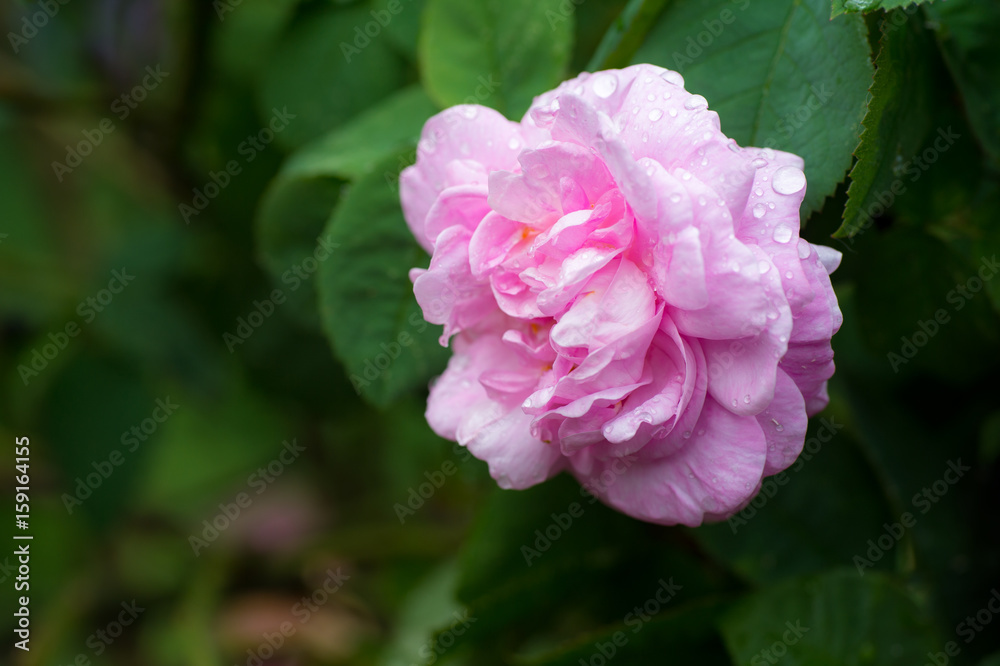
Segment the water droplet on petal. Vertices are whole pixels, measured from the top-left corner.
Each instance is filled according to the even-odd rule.
[[[751,396],[748,394],[744,396],[743,401],[745,404],[749,404],[751,401]]]
[[[511,150],[515,150],[519,148],[521,142],[517,138],[513,137],[508,140],[508,145]]]
[[[755,189],[754,194],[759,197],[763,195],[763,190],[759,187]]]
[[[649,136],[647,132],[644,132],[642,136],[642,141],[644,142],[648,142]],[[654,170],[651,166],[648,170],[651,176],[651,174]]]
[[[637,105],[633,107],[632,110],[633,115],[637,115],[639,113],[640,109],[641,108]]]
[[[767,166],[768,162],[762,158],[756,158],[751,162],[751,166],[755,168],[761,168]]]
[[[665,99],[669,99],[671,96],[669,92],[664,92],[662,96],[664,100]]]
[[[809,257],[811,253],[811,248],[809,242],[804,239],[800,238],[797,245],[797,249],[798,255],[800,259],[805,259]]]
[[[671,84],[678,86],[684,86],[684,80],[683,76],[679,72],[668,70],[661,74],[661,78]]]
[[[418,147],[421,152],[429,154],[434,152],[435,148],[435,143],[426,139],[421,139],[418,143]]]
[[[584,87],[581,85],[579,85],[574,88],[574,93],[578,95],[582,95],[584,92]]]
[[[468,119],[475,119],[478,114],[478,109],[474,106],[469,105],[462,107],[461,112],[464,117]]]
[[[770,269],[771,263],[765,260],[760,260],[758,263],[758,269],[761,275],[767,273]]]
[[[693,110],[704,109],[708,107],[708,102],[703,96],[696,94],[684,102],[684,107],[689,110]]]
[[[689,439],[691,436],[691,431],[689,430],[685,430],[682,435],[684,439]]]
[[[656,98],[654,94],[653,93],[649,93],[647,96],[647,100],[650,101],[655,101]]]
[[[663,116],[662,110],[658,109],[652,109],[648,115],[649,120],[654,122],[659,120]]]
[[[670,197],[671,202],[678,203],[681,201],[681,195],[677,193],[674,193],[670,195]]]
[[[755,204],[752,210],[752,213],[755,218],[759,219],[765,215],[766,209],[764,205],[760,203]]]
[[[785,278],[790,280],[791,279],[793,278],[793,273],[790,271],[786,271],[784,275],[785,275]]]
[[[535,164],[530,168],[529,173],[532,179],[541,180],[546,178],[549,174],[548,168],[542,164]]]
[[[790,195],[800,191],[805,187],[806,181],[804,173],[796,167],[790,166],[783,166],[775,172],[772,184],[773,191],[783,195]]]
[[[731,404],[732,404],[733,407],[737,407],[738,405],[738,401],[735,399],[733,399]]]
[[[705,434],[705,430],[703,429],[699,429],[697,433],[698,436],[701,436]]]
[[[789,226],[782,224],[776,227],[772,236],[773,240],[778,243],[787,243],[791,238],[793,234],[792,230]]]
[[[707,200],[704,196],[700,196],[699,195],[698,200],[699,205],[704,206],[707,204]]]
[[[668,113],[671,117],[675,117],[678,115],[678,111],[674,108],[670,108],[669,110],[668,108]]]
[[[614,93],[618,85],[618,78],[613,74],[607,72],[595,77],[592,85],[594,94],[601,98],[608,98]]]

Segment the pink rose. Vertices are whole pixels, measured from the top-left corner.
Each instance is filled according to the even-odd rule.
[[[411,270],[416,297],[428,322],[443,324],[442,345],[454,337],[454,354],[445,372],[431,387],[426,419],[440,436],[458,441],[486,463],[502,488],[526,489],[566,468],[606,504],[637,518],[658,523],[695,525],[727,517],[748,504],[764,478],[788,467],[802,450],[808,417],[827,405],[826,381],[834,371],[830,339],[843,321],[828,275],[839,264],[840,253],[799,239],[799,211],[806,185],[801,157],[768,149],[741,148],[720,131],[720,122],[703,97],[686,92],[680,74],[647,64],[582,75],[537,98],[520,124],[488,108],[470,105],[449,108],[425,123],[415,163],[400,175],[402,207],[412,232],[433,257],[428,270]]]

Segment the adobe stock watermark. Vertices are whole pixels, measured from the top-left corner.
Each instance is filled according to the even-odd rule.
[[[28,385],[31,379],[36,377],[68,346],[70,339],[79,335],[83,326],[72,319],[64,325],[63,329],[48,333],[49,342],[43,344],[40,349],[36,347],[31,350],[31,359],[29,364],[19,364],[17,369],[24,386]],[[76,314],[82,318],[84,325],[92,323],[129,284],[136,278],[123,266],[121,270],[113,270],[106,287],[79,302],[76,308]]]
[[[126,628],[132,625],[146,609],[139,606],[134,598],[131,602],[124,602],[120,604],[122,609],[117,615],[115,619],[110,621],[107,625],[95,631],[86,639],[85,644],[92,652],[94,657],[100,657],[116,640],[122,636]],[[86,652],[80,652],[65,666],[92,666],[92,661]]]
[[[418,512],[444,484],[446,480],[455,474],[458,470],[456,464],[450,460],[446,460],[441,465],[439,469],[431,472],[424,472],[425,481],[415,487],[411,486],[408,490],[408,494],[405,504],[397,502],[393,508],[401,524],[405,524],[406,519]],[[452,445],[452,453],[458,457],[460,462],[466,462],[472,458],[471,453],[464,447],[456,443]]]
[[[104,117],[94,129],[82,130],[83,139],[73,145],[66,144],[65,162],[54,161],[50,164],[57,179],[61,183],[65,175],[71,173],[76,168],[103,143],[105,137],[116,130],[116,125],[110,118]],[[123,122],[138,105],[171,73],[162,71],[158,64],[155,68],[146,66],[146,73],[141,82],[114,100],[109,109]]]
[[[942,327],[951,321],[951,316],[945,308],[938,308],[928,320],[918,320],[914,332],[909,336],[902,336],[899,351],[887,353],[887,359],[894,373],[898,373],[900,366],[905,365],[917,355],[920,349],[926,346]],[[989,259],[983,256],[976,274],[970,277],[963,283],[958,284],[945,295],[946,302],[952,305],[954,312],[960,311],[1000,270],[996,255],[992,255]]]
[[[561,0],[556,12],[550,9],[546,9],[545,16],[548,21],[550,26],[550,30],[554,31],[558,24],[568,21],[573,15],[577,7],[585,2],[585,0]]]
[[[856,554],[852,560],[856,567],[859,575],[863,576],[867,568],[871,568],[904,537],[907,531],[916,525],[917,517],[908,511],[902,513],[896,522],[883,524],[884,532],[875,539],[868,539],[865,557]],[[954,461],[949,460],[941,478],[914,494],[911,499],[911,505],[920,511],[920,515],[924,515],[945,496],[951,487],[964,477],[972,468],[962,464],[960,458]]]
[[[196,187],[192,189],[193,197],[190,204],[182,203],[178,204],[178,210],[185,223],[189,224],[192,217],[196,217],[231,183],[233,178],[243,172],[239,161],[232,159],[227,162],[224,169],[217,172],[209,171],[209,179],[200,188]],[[272,115],[267,124],[256,133],[247,136],[237,147],[237,153],[243,157],[246,164],[251,162],[274,141],[275,136],[287,128],[290,121],[298,117],[288,111],[286,106],[279,110],[273,106]]]
[[[688,36],[684,51],[674,51],[671,55],[674,70],[681,73],[684,67],[693,63],[702,56],[705,52],[724,31],[727,26],[735,22],[737,16],[731,9],[727,8],[720,11],[717,18],[703,20],[702,24],[705,29],[692,36]],[[749,7],[751,0],[731,0],[732,4],[737,5],[739,10],[743,11]]]
[[[672,576],[668,580],[660,579],[659,584],[653,595],[642,604],[634,607],[623,619],[625,626],[630,627],[633,635],[639,633],[647,623],[651,621],[684,587],[679,584],[674,584]],[[581,658],[578,661],[579,666],[604,666],[616,656],[619,650],[627,645],[630,637],[623,631],[615,631],[608,641],[595,641],[594,650],[587,659]]]
[[[533,561],[539,558],[572,527],[575,521],[584,515],[585,507],[579,502],[571,502],[567,507],[565,512],[549,514],[553,521],[543,528],[534,530],[535,541],[531,544],[535,547],[525,544],[521,546],[520,551],[528,567],[533,566]],[[587,503],[591,505],[598,501],[600,494],[607,491],[638,459],[635,455],[627,455],[616,459],[595,479],[591,479],[580,486],[580,495],[585,498],[589,498]]]
[[[820,421],[821,425],[814,436],[807,438],[804,443],[803,448],[796,461],[791,467],[765,479],[762,484],[760,491],[747,506],[729,518],[727,522],[734,536],[740,527],[745,525],[776,495],[781,487],[787,485],[791,475],[799,471],[821,450],[822,445],[831,441],[838,431],[844,428],[843,424],[836,423],[833,417],[829,418],[821,417]]]
[[[200,536],[192,534],[188,539],[193,552],[196,557],[218,539],[221,533],[228,529],[253,502],[255,496],[262,494],[305,451],[305,447],[297,444],[297,438],[290,442],[285,439],[281,452],[265,466],[259,468],[248,476],[246,483],[247,487],[256,491],[253,495],[245,491],[238,493],[232,502],[218,504],[219,512],[210,520],[204,519]]]
[[[786,655],[790,646],[797,644],[804,634],[811,630],[810,628],[802,626],[801,620],[796,620],[794,624],[790,621],[785,622],[786,629],[782,632],[781,640],[776,641],[766,648],[757,653],[752,657],[750,662],[751,666],[764,666],[764,664],[776,664],[782,657]]]
[[[370,45],[371,41],[379,36],[384,28],[388,26],[394,17],[402,12],[406,8],[401,0],[388,0],[385,9],[373,9],[369,12],[373,19],[362,26],[360,25],[355,26],[353,43],[340,42],[339,46],[348,65],[354,56],[360,55],[362,51]],[[404,0],[409,4],[413,0]]]
[[[858,231],[848,238],[838,239],[846,249],[853,252],[852,246],[858,237],[874,225],[874,220],[882,215],[892,206],[896,199],[907,191],[907,186],[902,176],[907,176],[910,184],[917,182],[922,176],[961,136],[949,126],[946,128],[938,127],[937,135],[932,144],[926,148],[918,155],[893,169],[897,177],[887,189],[883,190],[875,195],[876,200],[857,213],[861,223]]]
[[[982,607],[973,615],[968,616],[955,626],[955,633],[959,636],[964,638],[964,644],[968,645],[987,627],[991,624],[995,617],[1000,614],[1000,592],[995,588],[990,590],[991,595]],[[928,661],[923,666],[948,666],[952,658],[958,656],[963,648],[955,641],[948,641],[943,647],[943,651],[933,653],[927,652]]]
[[[68,4],[71,0],[38,0],[34,5],[40,9],[29,16],[23,16],[20,29],[17,33],[9,32],[7,36],[14,53],[18,54],[21,47],[25,45],[38,34],[38,31],[46,27],[51,19],[55,18],[62,6]]]
[[[223,332],[222,339],[231,354],[235,352],[236,347],[243,344],[274,314],[278,307],[287,302],[287,295],[283,289],[275,288],[262,300],[253,300],[253,307],[245,317],[241,316],[236,319],[236,326],[233,333]],[[281,283],[289,286],[288,292],[295,292],[316,273],[321,263],[327,260],[340,245],[330,240],[331,234],[317,237],[313,253],[292,266],[282,273]]]
[[[74,493],[64,493],[61,497],[68,514],[72,515],[75,507],[81,506],[85,500],[89,499],[116,470],[125,463],[127,454],[134,453],[142,443],[146,442],[158,429],[180,407],[167,396],[155,401],[156,406],[149,417],[132,426],[121,434],[120,441],[125,450],[113,449],[105,459],[90,463],[95,470],[84,477],[76,477]]]
[[[422,660],[419,664],[412,664],[409,666],[421,666],[435,663],[449,649],[454,645],[458,637],[466,633],[469,627],[477,621],[476,617],[470,615],[468,609],[453,612],[454,619],[450,624],[448,628],[431,639],[417,651]]]
[[[286,620],[280,623],[276,631],[262,633],[263,641],[255,648],[246,649],[247,658],[245,662],[246,666],[262,666],[269,664],[287,640],[296,634],[299,628],[307,623],[351,577],[338,567],[336,571],[327,568],[325,580],[307,596],[303,596],[290,610],[292,616],[298,621],[298,625]]]

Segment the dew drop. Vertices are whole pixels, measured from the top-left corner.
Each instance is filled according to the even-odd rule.
[[[633,107],[632,110],[633,115],[637,115],[639,113],[640,109],[641,108],[637,105]]]
[[[593,89],[594,94],[601,98],[608,98],[614,93],[618,85],[617,77],[613,74],[609,73],[604,73],[594,78]]]
[[[751,400],[751,396],[748,394],[744,396],[743,400],[744,404],[749,404]]]
[[[804,173],[796,167],[790,166],[783,166],[775,172],[772,184],[773,191],[783,195],[790,195],[800,191],[805,187],[806,181]]]
[[[649,93],[647,96],[647,100],[650,101],[655,101],[656,98],[654,94],[653,93]]]
[[[461,112],[464,117],[471,120],[476,118],[478,114],[478,110],[475,106],[467,105],[468,106],[463,106]]]
[[[531,177],[536,180],[542,180],[548,177],[549,173],[548,169],[545,165],[539,164],[535,164],[530,168],[529,173]]]
[[[704,206],[707,204],[707,200],[704,196],[700,196],[699,195],[698,200],[699,205]]]
[[[773,210],[774,208],[775,210],[775,204],[772,202],[768,202],[768,207]]]
[[[759,187],[755,189],[754,194],[759,197],[763,195],[763,190]]]
[[[760,260],[758,263],[758,269],[761,275],[767,273],[770,269],[771,264],[765,260]]]
[[[649,120],[654,122],[659,120],[663,114],[662,110],[658,109],[652,109],[648,115]]]
[[[670,197],[671,202],[678,203],[681,201],[681,195],[677,193],[674,193],[670,195]]]
[[[737,407],[738,405],[738,401],[735,399],[733,399],[731,403],[733,407]]]
[[[786,271],[784,275],[785,275],[785,278],[791,280],[793,277],[793,273],[790,271]]]
[[[762,158],[756,158],[751,162],[751,166],[755,168],[761,168],[767,166],[768,162]]]
[[[775,228],[772,236],[773,240],[778,243],[787,243],[791,238],[793,234],[792,229],[785,224],[781,224]]]
[[[642,136],[642,141],[644,142],[648,142],[649,136],[647,132],[644,132]],[[650,172],[652,172],[653,168],[651,166],[650,168]]]
[[[508,145],[511,150],[515,150],[519,148],[521,142],[517,138],[511,137],[508,142]]]
[[[574,93],[578,95],[582,95],[584,92],[584,87],[581,85],[579,85],[574,88]]]
[[[426,139],[421,139],[418,143],[418,147],[422,153],[430,154],[434,152],[435,148],[435,143]]]
[[[670,108],[669,110],[668,108],[668,113],[671,117],[675,117],[678,115],[678,111],[674,108]]]
[[[705,434],[705,430],[704,429],[699,429],[697,432],[698,437],[699,436],[703,436]]]
[[[683,76],[679,73],[671,70],[667,70],[661,74],[661,78],[667,82],[677,86],[684,86],[684,80]]]
[[[759,203],[754,205],[752,212],[753,216],[758,219],[762,218],[766,212],[766,208],[763,204]]]
[[[691,436],[691,431],[689,430],[685,430],[682,435],[684,439],[689,439]]]
[[[664,100],[665,99],[669,99],[671,96],[669,92],[664,92],[662,96]]]
[[[685,100],[684,107],[689,110],[693,110],[704,109],[708,107],[708,102],[703,96],[696,94]]]
[[[808,258],[811,253],[810,243],[804,239],[800,238],[797,245],[797,249],[798,255],[800,259],[804,259]]]

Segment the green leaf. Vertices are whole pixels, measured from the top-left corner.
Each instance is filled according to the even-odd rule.
[[[923,2],[931,2],[934,0],[833,0],[832,5],[831,19],[844,14],[859,13],[869,13],[878,10],[882,10],[889,11],[906,7],[916,9],[917,5]],[[908,9],[906,13],[911,13],[912,9]]]
[[[463,103],[476,103],[492,106],[509,118],[518,119],[528,108],[534,97],[552,88],[562,80],[570,57],[574,24],[572,12],[565,12],[563,0],[483,0],[476,2],[461,0],[428,0],[419,47],[422,78],[429,93],[438,104],[445,107]]]
[[[393,45],[412,61],[416,61],[417,55],[417,48],[421,16],[427,0],[372,0],[372,10],[376,12],[376,16],[386,22],[384,28],[387,37]],[[381,12],[389,11],[389,17],[386,21],[386,14]]]
[[[354,179],[371,170],[372,166],[389,153],[407,144],[416,143],[424,123],[438,110],[420,86],[414,85],[399,91],[366,111],[355,119],[302,148],[291,156],[282,168],[280,179],[311,176],[334,176],[345,179]]]
[[[940,649],[941,642],[924,609],[919,607],[907,590],[886,575],[870,572],[862,578],[852,571],[838,571],[811,578],[794,579],[780,585],[767,588],[751,596],[731,612],[722,623],[722,631],[734,663],[757,664],[780,658],[782,666],[833,666],[879,664],[924,664],[928,652]]]
[[[590,61],[586,69],[591,72],[607,69],[625,67],[639,48],[644,38],[665,5],[667,0],[631,0],[606,33]]]
[[[391,96],[358,117],[293,153],[268,188],[257,211],[256,224],[257,245],[264,265],[276,283],[291,279],[286,272],[313,253],[317,241],[339,199],[344,181],[358,179],[387,154],[415,142],[425,121],[437,110],[420,86],[412,86]],[[290,309],[301,321],[311,324],[319,321],[315,311],[316,295],[315,288],[310,280],[303,289],[289,292]]]
[[[851,164],[872,74],[865,21],[857,15],[832,22],[827,19],[827,0],[784,0],[772,3],[722,0],[708,0],[696,3],[673,3],[663,14],[632,62],[649,62],[684,73],[687,90],[703,95],[720,117],[723,131],[742,145],[776,148],[803,156],[808,185],[802,212],[804,217],[821,208],[825,197],[833,193]]]
[[[669,654],[671,663],[688,663],[703,666],[729,666],[730,662],[715,627],[723,610],[728,606],[728,602],[721,599],[708,597],[674,607],[668,606],[646,623],[633,611],[622,620],[604,628],[579,636],[556,647],[516,656],[514,663],[520,666],[577,666],[581,661],[585,664],[602,662],[594,657],[602,654],[622,665],[634,664],[639,665],[661,663],[662,655]],[[643,606],[648,599],[635,599],[636,608]],[[654,599],[654,590],[650,590],[650,599]]]
[[[994,164],[1000,164],[1000,93],[996,84],[998,67],[1000,63],[1000,42],[995,38],[1000,27],[1000,5],[993,2],[974,2],[967,0],[957,0],[927,6],[925,10],[937,29],[937,35],[945,61],[962,95],[966,113],[970,123],[985,151]]]
[[[397,190],[399,165],[406,162],[406,154],[389,157],[354,185],[329,222],[324,235],[339,245],[334,257],[319,266],[320,315],[326,333],[338,358],[344,363],[356,390],[375,405],[385,406],[407,391],[423,387],[432,376],[442,371],[449,353],[436,342],[439,329],[426,323],[414,297],[407,271],[428,261],[426,255],[416,243],[403,218]]]
[[[842,225],[835,235],[839,237],[852,236],[871,225],[872,211],[876,205],[884,209],[906,189],[900,177],[908,160],[917,153],[930,126],[931,85],[928,38],[920,20],[906,20],[899,25],[893,18],[906,16],[899,11],[891,13],[882,24],[879,54],[876,59],[876,73],[869,94],[869,102],[859,143],[854,153],[858,160],[851,172],[851,181]]]
[[[260,117],[265,125],[276,109],[295,116],[275,137],[280,145],[293,148],[337,126],[391,93],[403,80],[402,62],[384,38],[364,36],[364,24],[375,21],[365,5],[351,8],[324,7],[301,13],[276,48],[264,73],[260,94]],[[361,37],[355,30],[356,26],[362,28]]]

